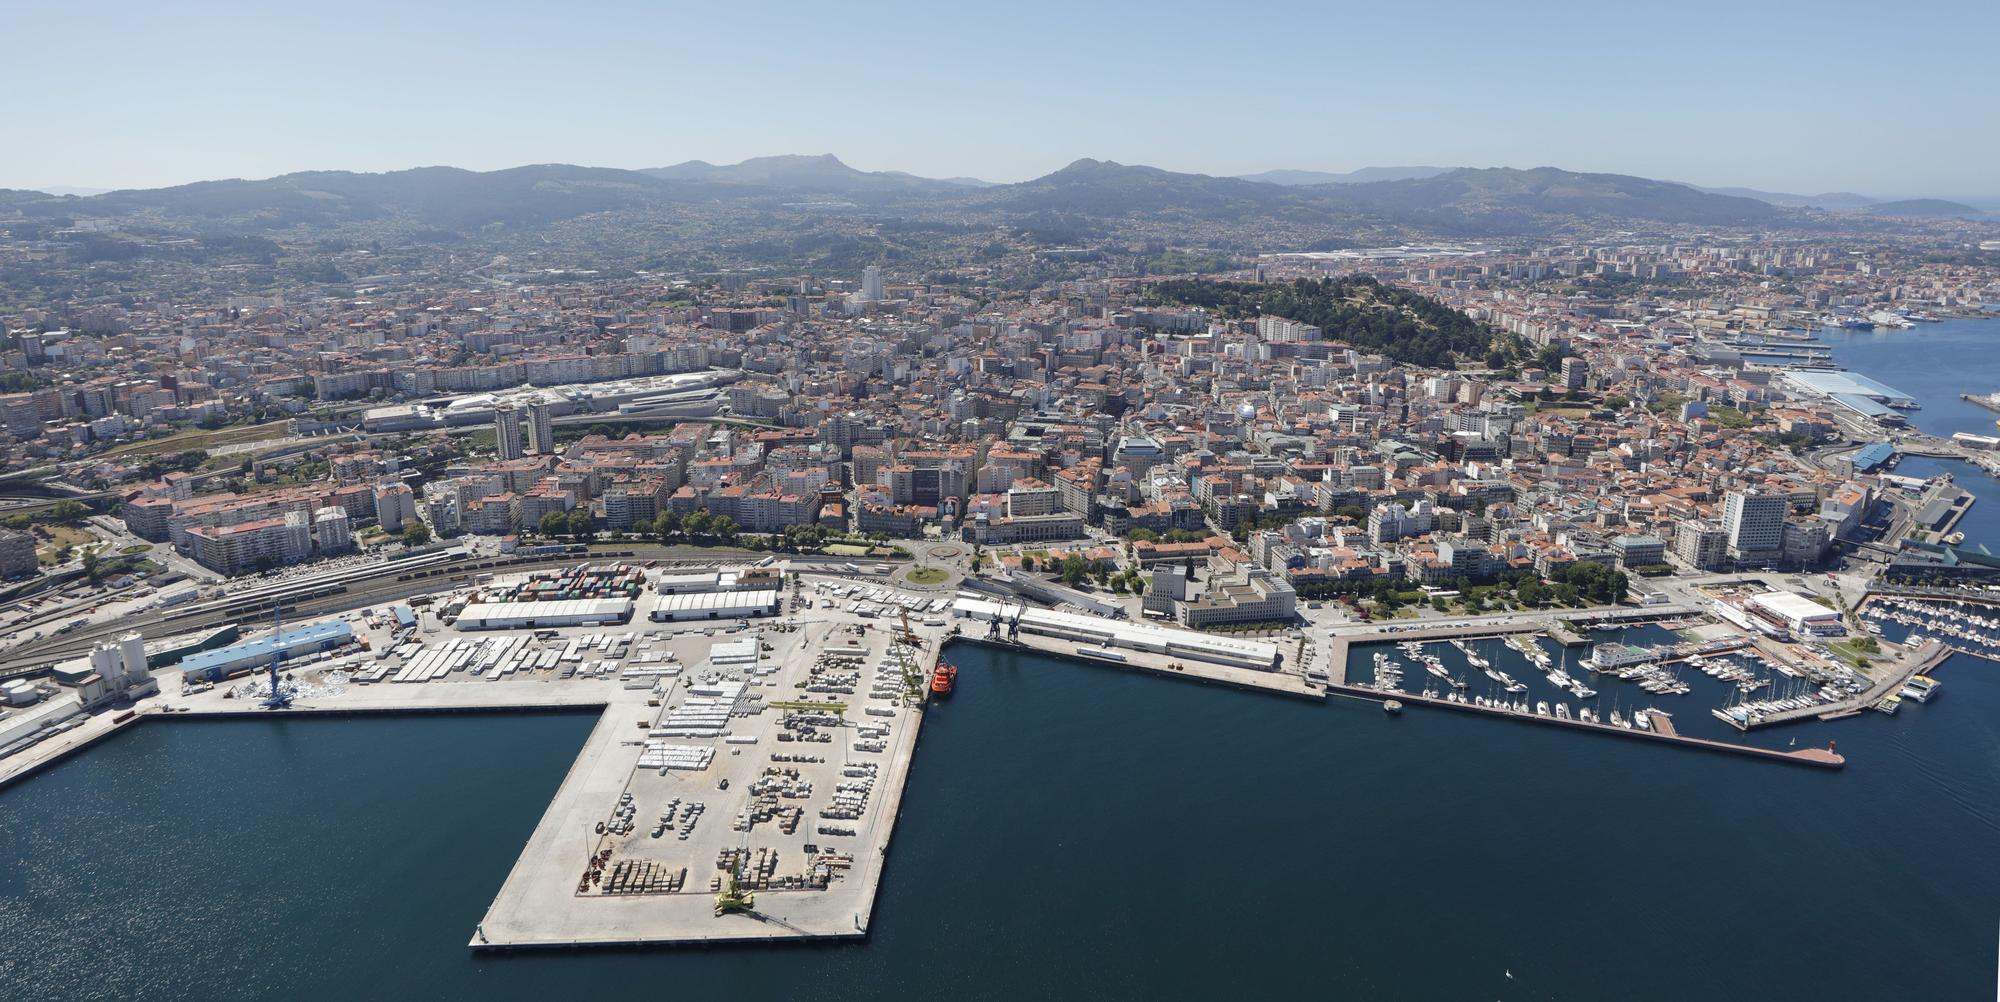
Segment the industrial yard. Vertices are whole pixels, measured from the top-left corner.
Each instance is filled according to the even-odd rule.
[[[921,719],[923,691],[920,681],[943,631],[913,624],[916,645],[901,634],[901,616],[870,622],[849,609],[803,610],[779,625],[643,629],[626,657],[624,680],[608,693],[609,705],[472,939],[473,946],[544,946],[857,936],[863,934]]]
[[[91,714],[8,757],[10,778],[142,719],[266,714],[271,658],[279,657],[288,715],[552,710],[600,713],[600,719],[471,940],[476,947],[689,942],[863,935],[928,692],[928,673],[944,636],[941,598],[843,582],[836,597],[829,583],[794,575],[788,599],[776,599],[777,573],[755,569],[672,575],[620,563],[503,577],[453,591],[286,626],[251,641],[201,652],[154,676],[162,691],[130,712]],[[782,618],[650,621],[634,615],[635,599],[651,607],[662,583],[675,609],[732,607],[746,595],[756,608],[790,612]]]

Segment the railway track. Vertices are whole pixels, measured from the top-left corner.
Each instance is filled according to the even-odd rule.
[[[229,623],[260,623],[279,604],[283,604],[288,618],[300,619],[326,615],[465,585],[481,574],[515,574],[565,567],[587,562],[656,560],[670,564],[708,566],[745,559],[751,551],[705,551],[687,548],[650,548],[669,554],[661,557],[642,548],[529,557],[448,558],[425,563],[370,567],[350,577],[334,576],[257,589],[179,609],[150,612],[105,623],[95,623],[9,651],[0,658],[0,680],[44,673],[56,664],[88,653],[96,644],[133,631],[153,639],[175,636]],[[807,556],[787,558],[793,564],[842,566],[847,558]]]

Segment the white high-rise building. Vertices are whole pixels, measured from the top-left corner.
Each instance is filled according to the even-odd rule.
[[[1783,548],[1785,519],[1789,504],[1787,497],[1781,494],[1758,491],[1731,491],[1725,496],[1724,525],[1731,557],[1739,558],[1774,555]]]
[[[392,533],[401,532],[408,523],[417,519],[417,506],[414,492],[408,485],[398,482],[379,484],[375,490],[376,505],[378,522],[382,529]]]
[[[353,547],[350,517],[345,508],[338,506],[326,506],[315,511],[313,523],[319,551],[327,554],[343,552]]]
[[[503,461],[521,458],[523,454],[523,435],[521,415],[519,410],[510,405],[503,405],[495,409],[496,448],[498,458]]]
[[[866,302],[880,302],[884,298],[880,267],[871,265],[864,268],[862,284],[862,299]]]
[[[553,454],[556,450],[552,422],[552,410],[549,401],[538,399],[528,404],[527,413],[528,451],[540,455]]]
[[[1258,336],[1264,341],[1274,343],[1292,343],[1321,340],[1323,332],[1319,327],[1301,322],[1270,315],[1263,315],[1257,321]]]

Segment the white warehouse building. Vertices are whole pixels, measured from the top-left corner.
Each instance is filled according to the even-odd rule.
[[[1839,636],[1846,632],[1841,613],[1796,593],[1773,591],[1750,598],[1747,604],[1749,613],[1782,626],[1797,635]]]
[[[458,614],[455,624],[459,630],[505,629],[533,629],[578,626],[597,626],[630,622],[635,604],[630,598],[602,598],[549,601],[471,603]]]
[[[660,595],[650,615],[651,619],[659,622],[693,620],[746,618],[778,615],[781,594],[773,588],[737,591],[680,593]]]

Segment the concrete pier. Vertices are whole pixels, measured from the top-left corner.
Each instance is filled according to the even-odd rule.
[[[736,846],[728,810],[709,810],[699,823],[710,835],[687,863],[687,885],[679,893],[618,895],[578,892],[578,881],[592,856],[613,842],[594,827],[632,786],[639,752],[628,736],[637,733],[630,721],[648,709],[643,701],[612,703],[597,724],[468,945],[478,949],[691,944],[865,937],[922,716],[911,711],[896,717],[895,741],[865,817],[853,823],[859,833],[852,870],[825,890],[757,890],[754,911],[717,917],[707,878],[715,872],[713,845]],[[712,770],[671,779],[671,788],[690,798],[705,798],[718,806],[732,799],[717,788]],[[779,745],[767,741],[742,749],[743,766],[763,767],[772,750],[820,751],[822,746]],[[801,829],[808,834],[815,819],[808,816]],[[834,842],[807,834],[805,841]],[[768,839],[751,835],[752,845]]]
[[[0,759],[0,787],[5,787],[56,763],[100,740],[138,723],[154,711],[155,700],[146,700],[137,705],[106,708],[84,715],[79,724],[49,736],[30,746]]]
[[[1406,705],[1427,706],[1518,721],[1549,725],[1606,735],[1673,744],[1692,749],[1737,755],[1770,762],[1837,769],[1844,766],[1846,759],[1830,749],[1812,748],[1782,751],[1678,735],[1670,723],[1665,730],[1644,730],[1522,712],[1510,709],[1394,691],[1384,691],[1362,686],[1342,684],[1330,687],[1330,691],[1343,695],[1379,702],[1394,699]]]
[[[1933,639],[1908,655],[1882,667],[1868,688],[1857,696],[1831,704],[1819,704],[1770,714],[1739,723],[1730,718],[1729,723],[1743,730],[1813,719],[1828,719],[1848,715],[1873,706],[1889,695],[1897,691],[1912,677],[1925,672],[1941,663],[1954,652],[1948,645]]]
[[[345,618],[374,641],[372,648],[352,646],[310,666],[288,665],[285,673],[302,686],[288,709],[269,710],[244,685],[260,686],[262,673],[210,688],[185,684],[177,672],[160,672],[161,695],[92,715],[0,761],[0,784],[25,776],[112,733],[142,722],[193,719],[286,719],[383,714],[552,711],[596,713],[597,722],[481,922],[466,921],[472,947],[486,949],[858,938],[866,934],[923,716],[923,699],[911,699],[898,671],[893,699],[870,693],[893,649],[907,651],[896,623],[831,609],[820,614],[801,598],[793,615],[781,620],[568,627],[542,634],[465,634],[440,624],[392,639],[392,624],[351,614]],[[408,681],[360,681],[374,667],[400,665],[391,649],[416,639],[429,651],[452,641],[486,643],[504,639],[534,654],[526,668],[504,676],[483,674],[476,664]],[[724,723],[653,740],[708,753],[701,765],[640,766],[649,739],[670,711],[704,691],[732,683],[743,687]],[[749,876],[753,901],[746,911],[719,916],[713,882],[727,880],[723,859],[738,850],[776,863]],[[926,678],[943,638],[942,628],[916,626],[915,673]],[[596,636],[606,643],[583,662],[564,661],[574,678],[548,667],[545,656]],[[755,821],[759,785],[774,775],[791,784],[779,812]],[[613,885],[610,868],[622,862],[634,871],[677,874],[670,887]],[[671,803],[704,805],[693,824],[652,837],[650,830]],[[856,817],[823,818],[844,784],[869,786]],[[783,723],[792,711],[819,716],[819,742]],[[584,881],[590,859],[608,852],[596,881]],[[631,638],[608,651],[612,636]],[[630,827],[615,827],[623,809]],[[600,658],[606,670],[587,671]]]
[[[1325,691],[1299,674],[1288,671],[1267,671],[1187,660],[1178,660],[1165,655],[1133,650],[1119,650],[1126,658],[1121,661],[1077,655],[1075,643],[1046,637],[1024,634],[1016,641],[994,640],[966,635],[949,638],[951,643],[975,644],[1001,650],[1026,650],[1066,659],[1072,662],[1109,668],[1132,670],[1174,678],[1314,701],[1324,701]]]
[[[1346,668],[1352,647],[1386,643],[1421,642],[1456,639],[1491,639],[1518,634],[1547,632],[1552,624],[1539,618],[1507,617],[1464,622],[1398,622],[1360,627],[1339,627],[1330,635],[1327,661],[1336,684],[1346,684]]]

